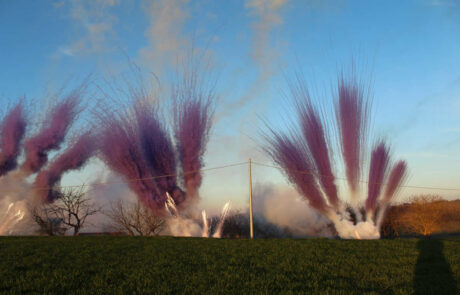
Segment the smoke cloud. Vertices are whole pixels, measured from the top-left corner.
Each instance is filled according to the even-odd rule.
[[[329,237],[334,236],[334,231],[329,220],[312,208],[304,201],[295,189],[285,186],[276,186],[272,184],[259,184],[254,185],[253,195],[254,199],[254,214],[263,216],[265,220],[272,224],[276,225],[293,236],[298,237],[318,236]]]

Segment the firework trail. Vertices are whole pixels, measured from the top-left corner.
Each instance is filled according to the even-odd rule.
[[[88,159],[93,156],[96,147],[93,135],[88,132],[80,136],[76,142],[53,161],[46,170],[41,170],[37,176],[34,183],[37,195],[41,198],[43,202],[51,203],[57,198],[56,191],[52,189],[59,182],[66,171],[79,169],[84,166]]]
[[[329,210],[318,186],[313,167],[311,160],[307,153],[307,148],[305,144],[294,135],[289,136],[285,134],[277,133],[271,129],[271,134],[265,137],[268,143],[269,144],[263,148],[279,166],[282,167],[290,182],[296,186],[299,191],[308,199],[311,206],[320,212],[325,213]]]
[[[176,141],[176,148],[179,160],[182,170],[182,174],[187,195],[191,199],[196,199],[199,187],[201,186],[202,176],[200,170],[204,167],[203,158],[210,131],[212,125],[213,111],[211,104],[212,99],[214,95],[211,91],[205,92],[198,84],[194,74],[188,79],[184,79],[181,84],[177,85],[174,89],[173,93],[174,105],[174,134]]]
[[[388,165],[389,157],[389,150],[385,143],[382,141],[376,145],[371,154],[371,158],[369,170],[368,187],[368,195],[365,206],[368,218],[372,220],[375,211],[377,206],[377,201],[380,194],[384,179],[385,178]]]
[[[359,189],[358,184],[360,178],[361,168],[363,161],[363,151],[366,141],[366,136],[369,111],[369,103],[364,95],[363,87],[359,84],[354,76],[349,80],[344,79],[343,74],[338,82],[338,98],[336,102],[335,112],[338,124],[339,136],[341,142],[342,154],[345,166],[347,180],[351,192],[352,198],[356,199],[357,194]]]
[[[25,142],[26,159],[22,166],[22,170],[30,174],[37,172],[48,162],[48,152],[59,148],[76,117],[80,110],[79,109],[80,92],[77,88],[70,96],[59,103],[53,108],[51,110],[47,116],[48,120],[44,124],[42,130],[36,135]]]
[[[14,212],[14,210],[10,210],[17,204],[13,203],[10,203],[3,218],[0,223],[0,235],[3,235],[17,223],[23,219],[25,215],[25,211],[23,209],[19,209]]]
[[[213,238],[221,238],[223,226],[225,222],[225,220],[230,209],[230,201],[224,205],[215,233],[213,234]]]
[[[23,103],[19,102],[5,117],[1,125],[0,134],[1,137],[0,146],[1,151],[0,156],[0,177],[5,175],[12,170],[16,169],[17,165],[17,158],[20,153],[20,144],[25,134],[26,127],[27,123],[26,122]]]
[[[343,208],[347,207],[337,198],[337,189],[334,182],[335,177],[331,166],[330,157],[332,150],[317,110],[313,107],[306,87],[302,79],[297,79],[298,85],[291,86],[291,92],[297,107],[300,126],[303,136],[299,136],[298,132],[292,131],[288,134],[281,132],[275,131],[269,127],[269,133],[265,135],[267,144],[263,147],[273,161],[281,167],[288,179],[307,200],[312,207],[331,220],[340,237],[345,238],[379,238],[379,227],[387,206],[404,180],[406,171],[406,161],[397,162],[387,177],[387,171],[390,161],[390,154],[388,146],[382,141],[377,142],[371,153],[369,169],[368,193],[365,205],[366,218],[362,221],[359,215],[358,199],[360,175],[364,161],[364,153],[367,143],[368,101],[364,97],[363,87],[357,83],[354,76],[348,81],[342,77],[338,81],[338,99],[335,106],[335,112],[343,161],[352,200],[355,206],[353,213],[356,217],[356,221],[352,221],[352,216]],[[388,181],[381,203],[378,202],[386,177]],[[379,214],[375,216],[377,210]]]
[[[162,195],[170,193],[176,204],[179,205],[183,202],[185,198],[184,194],[177,184],[177,177],[175,153],[171,139],[164,125],[160,119],[157,108],[152,104],[139,104],[135,105],[135,112],[139,135],[140,144],[144,157],[152,176],[157,177],[155,180],[159,193]]]
[[[122,114],[127,116],[117,115],[100,116],[101,125],[103,128],[99,136],[100,141],[99,147],[101,158],[108,167],[115,172],[123,176],[127,181],[130,188],[146,206],[150,208],[160,215],[163,215],[164,203],[166,200],[166,196],[162,196],[159,192],[148,167],[141,149],[137,132],[135,122],[129,118],[129,114]]]
[[[380,227],[388,206],[392,199],[395,195],[398,189],[403,183],[407,176],[407,164],[404,160],[400,160],[394,165],[390,173],[384,194],[382,200],[380,204],[380,213],[378,217],[377,222],[378,227]]]
[[[294,98],[302,133],[307,144],[310,155],[315,164],[319,182],[328,199],[329,203],[333,208],[338,209],[338,203],[339,203],[336,185],[335,184],[335,177],[333,173],[330,159],[329,150],[330,145],[327,137],[319,114],[311,102],[308,90],[305,86],[305,84],[301,78],[297,77],[299,83],[290,85],[291,94]]]
[[[209,229],[207,215],[205,210],[203,210],[202,213],[203,224],[202,237],[209,237]]]

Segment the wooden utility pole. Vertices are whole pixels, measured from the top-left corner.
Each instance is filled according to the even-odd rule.
[[[252,184],[251,165],[251,159],[250,157],[248,162],[249,172],[249,203],[250,221],[250,238],[253,239],[253,214],[252,195]]]

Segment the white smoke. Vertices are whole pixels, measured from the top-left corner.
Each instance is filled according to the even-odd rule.
[[[33,205],[33,198],[31,198],[31,185],[27,182],[26,177],[21,171],[16,170],[0,178],[1,197],[0,198],[0,235],[26,235],[33,234],[37,228],[33,222],[28,208]]]
[[[166,219],[166,226],[161,234],[166,235],[180,236],[189,237],[210,237],[210,230],[208,225],[207,214],[203,209],[202,214],[202,224],[200,224],[197,218],[190,217],[186,215],[181,215],[177,209],[174,201],[170,195],[167,193],[167,201],[165,204],[166,209],[172,216]],[[227,215],[230,209],[230,202],[228,202],[224,205],[217,227],[212,236],[214,238],[221,238],[222,234],[223,225],[225,221]],[[196,211],[189,208],[189,212]]]
[[[347,239],[380,239],[380,234],[378,226],[372,221],[360,221],[354,224],[349,214],[343,210],[340,212],[330,212],[326,217],[312,208],[308,204],[294,189],[287,186],[277,187],[271,184],[256,184],[254,188],[254,213],[262,215],[269,222],[288,230],[292,235],[301,237],[310,236],[314,236],[333,237],[335,235],[334,228],[340,238]]]
[[[256,184],[253,191],[254,199],[254,213],[262,215],[267,221],[280,227],[288,229],[293,236],[303,237],[310,236],[318,236],[329,237],[334,235],[330,228],[330,221],[325,217],[310,207],[293,188],[286,186],[280,186],[276,187],[272,184]]]
[[[371,221],[360,221],[355,224],[350,220],[346,218],[341,218],[341,216],[337,214],[331,214],[330,218],[334,224],[336,230],[339,236],[344,239],[380,239],[380,232],[378,227]],[[348,216],[347,213],[343,215]]]

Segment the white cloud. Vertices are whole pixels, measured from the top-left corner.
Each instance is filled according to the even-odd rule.
[[[73,0],[68,2],[57,2],[53,3],[54,8],[60,10],[61,13],[65,13],[72,22],[75,27],[76,31],[73,38],[66,44],[59,47],[53,57],[72,56],[108,52],[111,48],[109,44],[111,39],[116,35],[113,29],[118,20],[116,16],[110,13],[110,9],[119,4],[119,0],[106,0],[84,1]]]
[[[143,63],[154,68],[153,70],[157,73],[163,68],[170,65],[174,65],[178,58],[188,46],[188,40],[182,34],[183,28],[187,19],[190,17],[186,5],[188,0],[160,0],[153,2],[148,2],[144,9],[150,20],[150,24],[145,33],[148,42],[147,46],[139,50],[140,57]]]

